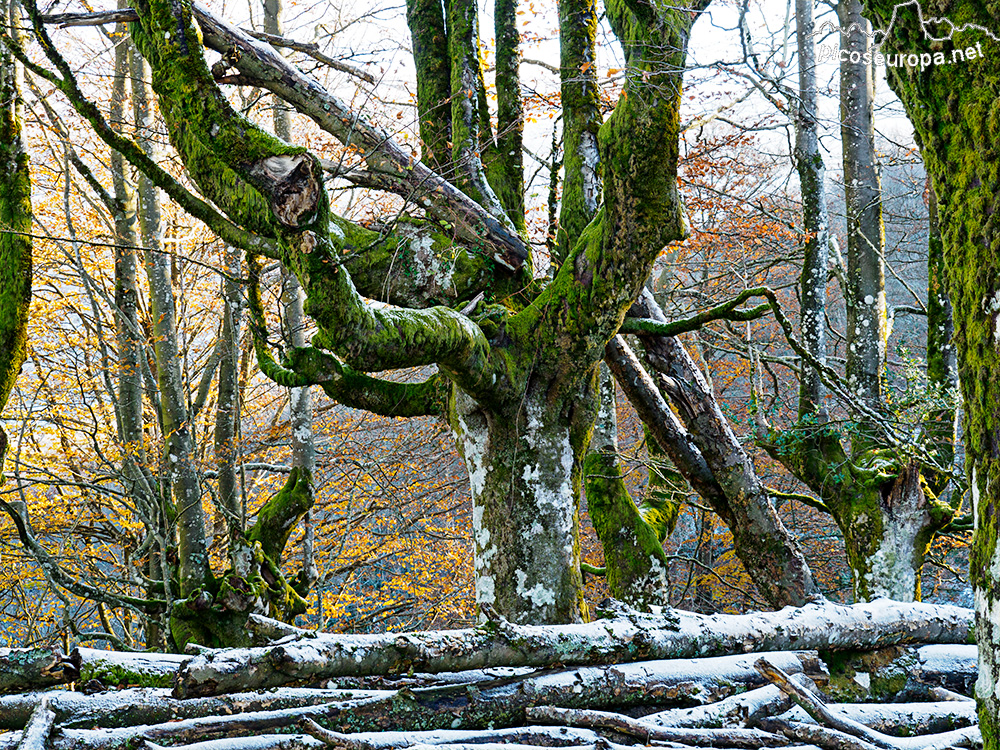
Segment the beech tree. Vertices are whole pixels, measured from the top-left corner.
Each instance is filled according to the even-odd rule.
[[[343,403],[391,416],[437,415],[449,418],[466,459],[473,489],[478,600],[519,621],[573,621],[583,616],[576,522],[582,473],[610,483],[591,482],[592,512],[608,551],[618,592],[643,603],[663,571],[663,514],[655,507],[636,510],[606,453],[583,465],[597,408],[597,363],[606,356],[649,416],[652,435],[733,529],[739,556],[766,597],[775,604],[800,604],[816,592],[808,567],[775,513],[771,498],[690,357],[672,335],[700,322],[671,327],[649,297],[631,313],[646,319],[643,341],[661,387],[679,407],[681,421],[620,342],[604,351],[663,245],[684,235],[676,189],[677,110],[686,39],[694,15],[626,2],[609,14],[625,48],[628,76],[623,100],[598,137],[592,4],[566,2],[561,10],[567,175],[555,279],[546,287],[530,278],[530,257],[523,238],[519,87],[498,86],[498,132],[493,134],[480,68],[476,9],[457,2],[450,5],[411,3],[407,16],[414,42],[424,157],[437,171],[455,175],[452,186],[264,45],[196,7],[190,45],[169,36],[165,9],[139,7],[87,18],[30,16],[50,67],[35,63],[12,39],[12,47],[35,74],[54,83],[111,147],[228,243],[248,252],[251,285],[250,318],[263,371],[297,392],[315,384]],[[146,61],[174,147],[200,190],[223,214],[155,166],[149,143],[129,141],[86,98],[46,30],[45,23],[133,21],[132,36]],[[260,606],[265,582],[248,568],[238,534],[230,533],[231,570],[217,579],[207,562],[203,510],[187,471],[184,404],[174,399],[165,461],[175,485],[170,513],[177,526],[179,603],[170,611],[176,643],[235,638],[241,616]],[[374,228],[351,223],[330,213],[318,160],[251,125],[232,109],[216,83],[233,80],[266,88],[364,155],[365,166],[340,175],[354,184],[403,194],[418,215]],[[280,577],[279,559],[290,529],[311,504],[309,458],[304,458],[282,492],[261,513],[247,540],[260,545],[258,568],[280,582],[265,598],[286,614],[295,613],[298,592]],[[319,332],[309,347],[299,342],[277,359],[272,353],[258,289],[259,257],[280,260],[300,281]],[[516,78],[515,6],[502,6],[497,13],[498,65]],[[421,383],[399,384],[366,374],[411,365],[437,365],[438,373]],[[221,464],[233,417],[230,399],[221,395],[216,442]],[[209,73],[202,56],[201,41],[224,55]],[[158,349],[169,344],[170,317],[159,313]],[[142,100],[145,75],[135,61],[132,85]],[[398,307],[373,306],[365,298],[384,300]],[[604,187],[597,180],[597,162],[603,163]],[[221,505],[228,501],[220,468]],[[162,375],[169,386],[169,351]]]
[[[873,45],[858,0],[841,0],[837,7],[841,31],[840,112],[847,233],[846,261],[838,254],[831,258],[822,155],[818,146],[812,0],[803,0],[797,4],[799,56],[799,112],[796,122],[796,162],[803,198],[803,227],[807,234],[801,282],[803,344],[812,356],[801,372],[798,423],[783,432],[768,426],[761,441],[766,449],[819,497],[816,506],[831,514],[842,533],[858,599],[886,597],[904,601],[921,598],[921,568],[934,535],[949,525],[959,508],[961,493],[938,497],[950,483],[954,432],[944,427],[950,418],[939,413],[910,437],[896,428],[886,389],[887,347],[892,326],[887,307],[885,281],[885,236],[874,127]],[[843,379],[827,366],[826,345],[826,289],[830,266],[841,283],[846,309],[846,365]],[[949,321],[943,305],[928,305],[928,360],[938,359],[948,344]],[[838,380],[840,408],[849,414],[851,422],[839,422],[823,401],[830,378]],[[948,384],[935,364],[928,369],[939,402],[946,402]]]
[[[976,637],[980,651],[979,676],[976,689],[985,748],[1000,748],[1000,661],[996,656],[1000,647],[1000,622],[997,605],[1000,600],[1000,566],[997,555],[997,513],[1000,500],[1000,442],[997,437],[997,409],[1000,399],[995,373],[998,367],[998,262],[997,201],[1000,190],[996,163],[998,102],[1000,98],[1000,63],[995,56],[979,51],[995,44],[1000,23],[1000,5],[959,0],[938,5],[934,15],[949,19],[946,25],[921,15],[913,4],[901,6],[880,0],[866,0],[865,7],[875,27],[883,32],[882,54],[904,56],[903,64],[888,68],[890,84],[900,97],[913,124],[937,200],[949,292],[955,319],[955,340],[965,412],[966,463],[974,504],[976,530],[969,569],[976,594]]]
[[[31,291],[32,263],[32,238],[31,187],[27,152],[22,137],[21,114],[21,70],[8,50],[0,48],[0,222],[4,228],[0,235],[0,412],[6,404],[26,355],[26,333]],[[0,7],[4,25],[15,33],[19,26],[19,11],[16,3],[3,3]],[[0,475],[8,445],[8,437],[0,426]]]
[[[473,490],[478,600],[521,622],[576,621],[583,617],[577,524],[581,467],[597,407],[597,367],[662,246],[684,236],[676,188],[677,112],[687,34],[700,6],[670,11],[643,3],[617,3],[608,9],[629,61],[627,92],[602,130],[600,148],[604,169],[604,204],[570,248],[555,279],[542,290],[530,279],[529,253],[517,232],[520,191],[520,149],[499,148],[484,111],[475,5],[457,0],[448,7],[449,76],[424,73],[421,40],[440,37],[442,17],[410,8],[422,90],[440,108],[431,83],[447,88],[451,118],[432,118],[433,124],[447,130],[452,153],[429,152],[455,173],[460,193],[365,123],[272,51],[203,13],[196,28],[190,7],[137,3],[130,35],[151,68],[151,81],[172,141],[194,184],[222,213],[189,192],[154,165],[141,148],[116,133],[81,92],[33,5],[26,6],[49,66],[39,65],[11,39],[11,46],[34,73],[56,84],[108,143],[228,242],[249,252],[252,284],[262,255],[280,261],[296,275],[306,294],[306,311],[320,329],[311,346],[294,348],[278,363],[269,348],[259,295],[251,294],[251,315],[261,367],[287,387],[319,385],[345,403],[389,415],[440,414],[450,419],[469,468]],[[450,235],[438,223],[418,218],[377,230],[350,223],[331,212],[319,161],[304,149],[285,143],[247,121],[230,106],[204,61],[202,39],[229,53],[214,72],[221,77],[234,64],[244,79],[280,94],[348,143],[367,149],[370,171],[354,178],[407,191],[433,218],[448,218]],[[193,621],[225,620],[245,581],[236,570],[220,581],[209,570],[198,501],[176,497],[180,603],[171,613],[175,640],[182,644]],[[425,275],[414,284],[402,273],[386,286],[387,267],[401,247],[445,265],[452,284]],[[435,364],[439,371],[420,383],[392,383],[367,373]],[[301,488],[291,481],[285,504],[276,504],[274,528],[286,528],[301,512]],[[501,94],[501,125],[504,135],[519,124]],[[390,301],[408,308],[369,304],[388,285]],[[484,286],[493,293],[485,302],[465,302]],[[497,57],[517,60],[517,49],[501,47]],[[261,539],[264,552],[284,541]],[[461,311],[432,303],[460,303]]]

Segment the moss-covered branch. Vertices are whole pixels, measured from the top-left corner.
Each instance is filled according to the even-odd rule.
[[[268,235],[256,235],[243,229],[224,217],[208,203],[194,195],[145,154],[137,144],[121,135],[109,124],[96,105],[84,95],[77,84],[71,68],[52,43],[43,24],[34,0],[25,0],[24,6],[32,20],[35,38],[57,70],[58,74],[34,63],[17,43],[5,36],[4,41],[16,57],[28,70],[55,85],[81,116],[85,118],[100,138],[112,148],[119,152],[134,166],[152,179],[154,183],[189,213],[203,222],[224,241],[252,252],[257,252],[273,257],[278,253]]]
[[[764,288],[747,289],[733,299],[685,319],[665,322],[650,319],[626,318],[620,330],[621,333],[644,333],[671,336],[698,330],[708,323],[719,320],[724,320],[741,322],[758,319],[766,314],[772,309],[769,301],[751,308],[739,308],[739,305],[754,296],[764,296]]]

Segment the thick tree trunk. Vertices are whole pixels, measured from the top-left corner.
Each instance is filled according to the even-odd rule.
[[[830,649],[877,648],[904,642],[965,643],[969,637],[973,612],[955,607],[880,602],[847,607],[826,602],[795,610],[735,616],[708,616],[679,612],[663,617],[640,615],[634,620],[605,620],[583,625],[551,626],[520,626],[502,623],[482,629],[382,635],[330,635],[268,647],[214,651],[193,658],[180,670],[175,694],[186,697],[265,688],[302,680],[332,679],[341,676],[454,671],[500,666],[548,667],[557,664],[591,664],[785,649],[789,647]]]
[[[944,471],[934,473],[928,472],[927,480],[933,492],[940,494],[948,489],[949,481],[945,471],[952,469],[961,472],[960,452],[955,450],[958,434],[960,409],[950,402],[959,389],[959,377],[957,355],[953,341],[954,331],[953,311],[947,288],[947,273],[936,192],[928,179],[928,283],[927,306],[927,376],[929,384],[937,391],[937,395],[946,406],[932,413],[927,423],[928,445],[937,455],[937,463]],[[953,505],[956,496],[953,489],[951,498],[941,497]]]
[[[948,520],[937,505],[931,503],[922,485],[921,468],[915,461],[909,461],[892,480],[887,494],[880,485],[866,487],[854,500],[844,499],[850,507],[834,514],[841,521],[850,564],[854,575],[855,598],[865,600],[885,597],[898,601],[919,601],[921,596],[921,576],[923,564],[934,534]]]
[[[596,401],[592,379],[588,388],[555,405],[548,403],[547,384],[530,383],[523,400],[507,411],[491,412],[476,405],[460,391],[455,391],[452,421],[470,476],[473,507],[477,606],[492,606],[516,623],[555,623],[578,622],[584,617],[579,544],[579,507],[582,461],[588,438],[587,427],[593,423]]]

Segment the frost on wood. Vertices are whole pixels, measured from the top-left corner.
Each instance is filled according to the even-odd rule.
[[[479,629],[376,635],[322,635],[270,647],[208,651],[189,660],[179,671],[175,692],[180,697],[271,687],[307,679],[333,679],[345,676],[400,673],[412,670],[427,672],[456,671],[497,666],[548,667],[557,664],[592,664],[750,652],[755,650],[877,648],[898,643],[928,642],[965,643],[970,639],[973,612],[959,607],[879,601],[849,606],[823,602],[777,612],[730,616],[707,616],[681,612],[562,626],[520,626],[501,621]]]
[[[224,693],[213,697],[176,697],[161,689],[126,689],[86,695],[68,690],[0,697],[0,738],[0,750],[45,746],[49,750],[132,750],[136,747],[174,746],[195,750],[317,750],[324,747],[364,750],[569,747],[610,748],[672,742],[674,747],[780,748],[805,735],[823,747],[881,747],[887,750],[974,745],[978,737],[972,700],[893,706],[855,706],[824,703],[817,688],[831,689],[835,679],[817,651],[747,653],[781,642],[838,648],[888,644],[904,638],[950,642],[967,638],[971,611],[882,601],[848,608],[824,603],[777,613],[709,617],[685,613],[644,614],[574,626],[521,627],[503,621],[475,630],[342,637],[283,627],[282,642],[265,649],[211,651],[189,660],[177,674],[179,689]],[[934,669],[970,672],[970,646],[924,645],[899,659],[918,680]],[[230,687],[279,670],[286,680],[327,684],[331,676],[302,658],[310,650],[314,658],[323,652],[339,664],[339,686],[235,692]],[[181,656],[87,652],[86,661],[126,667],[146,662],[150,670],[166,669]],[[254,654],[264,657],[206,684],[190,683],[191,664],[208,665]],[[806,717],[798,710],[788,711],[785,693],[809,695]],[[648,654],[666,649],[686,658],[650,660]],[[761,657],[780,680],[768,687]],[[734,655],[689,658],[697,654],[729,650]],[[846,730],[854,744],[830,744]],[[382,690],[352,689],[359,679]],[[503,665],[482,670],[485,661]],[[900,739],[889,734],[926,736]]]

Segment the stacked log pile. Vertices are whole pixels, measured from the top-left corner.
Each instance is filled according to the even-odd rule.
[[[617,608],[608,618],[577,626],[517,626],[496,616],[477,629],[374,635],[336,635],[300,630],[258,617],[252,621],[255,632],[269,643],[248,649],[204,650],[185,656],[76,649],[69,656],[52,649],[0,651],[0,718],[0,750],[134,750],[183,745],[188,750],[392,750],[399,749],[489,750],[490,746],[600,748],[653,745],[675,748],[813,748],[910,750],[981,746],[972,693],[977,659],[970,641],[973,613],[957,607],[878,602],[844,607],[821,601],[803,608],[736,616],[704,616],[672,611],[642,614]]]

